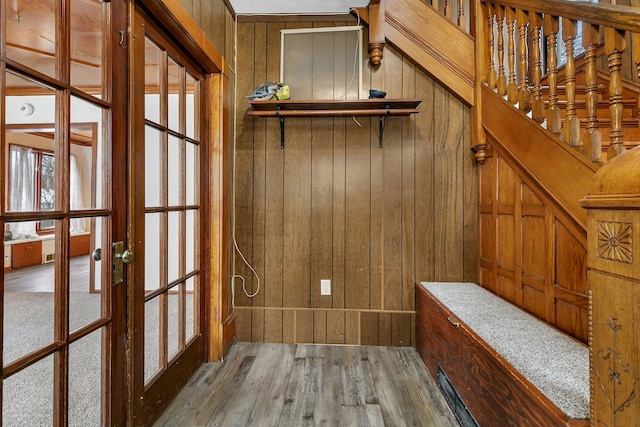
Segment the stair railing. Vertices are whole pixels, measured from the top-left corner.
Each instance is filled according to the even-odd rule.
[[[612,159],[632,146],[640,145],[640,69],[640,8],[581,1],[553,0],[481,0],[477,6],[476,43],[485,43],[479,51],[487,57],[478,61],[477,78],[535,120],[570,146],[584,153],[590,161],[599,162]],[[564,45],[566,56],[565,66],[558,70],[558,45]],[[478,160],[485,158],[485,144],[478,139],[474,148]],[[585,57],[579,56],[580,68],[574,53],[583,48]],[[627,52],[630,43],[634,48],[632,52]]]

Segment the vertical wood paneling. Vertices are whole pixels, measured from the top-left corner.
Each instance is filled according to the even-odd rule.
[[[434,204],[435,182],[436,178],[434,172],[434,145],[433,123],[436,112],[441,106],[436,107],[434,103],[434,88],[438,85],[422,70],[418,68],[416,80],[416,98],[423,100],[419,107],[419,113],[415,120],[415,206],[414,211],[416,212],[414,232],[415,252],[415,263],[416,281],[436,281],[435,268],[435,213]]]
[[[264,341],[269,342],[279,343],[283,342],[283,314],[282,310],[265,309],[264,312]]]
[[[314,342],[313,333],[313,328],[314,324],[313,317],[313,312],[309,310],[295,310],[295,324],[296,336],[295,338],[297,343],[310,343]]]
[[[346,252],[346,226],[345,228],[346,211],[346,121],[351,120],[343,118],[334,118],[333,165],[332,229],[333,233],[332,260],[333,265],[332,280],[332,308],[344,308],[345,304]]]
[[[382,65],[376,69],[365,68],[363,92],[374,86],[387,91],[389,97],[421,99],[420,114],[405,118],[387,118],[382,148],[378,147],[378,118],[358,118],[359,125],[351,118],[294,118],[286,120],[285,149],[280,149],[278,120],[247,119],[244,97],[263,81],[278,81],[280,29],[303,26],[299,23],[269,23],[238,23],[238,71],[236,232],[263,281],[263,288],[253,301],[238,296],[239,314],[238,336],[256,341],[301,342],[377,345],[411,345],[413,336],[414,282],[433,280],[460,280],[477,275],[477,224],[464,224],[477,216],[477,174],[469,148],[469,109],[399,52],[389,47]],[[334,58],[331,63],[309,64],[309,80],[303,83],[312,94],[332,87],[345,87],[344,78],[352,64],[352,58]],[[332,295],[320,296],[320,279],[332,279]],[[247,270],[236,261],[236,271],[249,280],[248,287],[253,286]],[[316,45],[313,50],[330,50],[328,46]]]
[[[384,307],[384,284],[385,277],[384,273],[385,263],[384,244],[385,240],[384,223],[384,206],[386,193],[384,187],[385,182],[384,159],[384,151],[379,149],[379,117],[372,117],[370,121],[370,166],[371,170],[370,189],[370,248],[370,277],[369,281],[370,287],[369,304],[368,308],[380,310]],[[374,68],[372,66],[368,85],[363,85],[363,89],[367,95],[369,89],[377,89],[386,90],[387,65]],[[389,137],[386,141],[394,141]]]
[[[378,345],[383,346],[392,346],[392,313],[380,312],[378,320]]]
[[[345,308],[368,308],[370,299],[370,257],[371,197],[370,191],[371,169],[371,159],[369,133],[371,119],[367,118],[358,118],[362,127],[358,127],[353,123],[348,123],[346,129],[346,201],[345,224]]]
[[[195,20],[216,49],[221,55],[225,57],[229,64],[233,57],[233,52],[229,45],[229,37],[233,42],[233,34],[230,35],[228,30],[230,14],[225,4],[224,0],[180,0],[181,4],[185,9]]]
[[[481,285],[582,341],[587,341],[586,237],[583,232],[548,199],[544,192],[510,161],[499,153],[494,153],[481,168],[480,185],[480,229],[479,256]],[[497,186],[497,192],[493,193],[493,185]],[[495,202],[491,194],[496,194]]]
[[[273,280],[265,266],[265,256],[267,252],[265,246],[266,242],[264,238],[266,227],[265,221],[267,204],[266,195],[266,178],[267,162],[265,156],[268,137],[269,133],[267,127],[273,125],[262,120],[254,120],[253,145],[253,188],[252,201],[253,211],[252,215],[253,223],[252,227],[253,233],[252,251],[253,255],[252,266],[263,280],[263,285],[269,287]],[[267,78],[267,64],[263,59],[261,52],[265,50],[267,43],[267,29],[265,23],[259,23],[254,25],[254,76],[253,83],[255,87]],[[255,307],[265,307],[265,292],[259,292],[251,301],[251,305]],[[254,294],[258,281],[251,277],[253,284],[249,293]],[[269,319],[269,315],[265,313],[265,322]]]
[[[435,157],[435,175],[437,182],[436,189],[463,189],[463,180],[462,176],[464,165],[462,158],[462,150],[468,151],[468,147],[463,147],[463,111],[461,103],[442,87],[437,85],[435,92],[435,100],[436,110],[439,105],[445,106],[434,122],[435,134],[434,144],[436,152]],[[463,191],[435,191],[435,201],[434,210],[436,214],[435,220],[439,225],[436,229],[435,241],[436,255],[436,276],[442,281],[461,281],[463,274],[463,265],[459,262],[463,257]]]
[[[341,311],[328,311],[327,314],[326,331],[327,329],[327,344],[345,344],[345,312]]]
[[[280,132],[278,120],[266,121],[265,168],[265,220],[264,235],[257,237],[265,239],[265,268],[263,296],[264,294],[264,306],[271,307],[282,307],[283,303],[284,227],[283,223],[284,201],[284,152],[280,147]],[[267,64],[267,79],[277,79],[278,59],[269,53],[277,50],[280,42],[279,33],[285,25],[269,23],[266,27],[266,46],[256,52],[256,57],[260,57],[260,61]],[[238,103],[243,104],[242,99]]]
[[[401,230],[402,276],[402,286],[401,309],[410,310],[414,308],[416,279],[415,272],[415,239],[414,235],[415,213],[414,207],[415,203],[415,193],[416,189],[414,180],[415,174],[415,118],[409,117],[402,120],[402,226]],[[416,66],[409,60],[403,57],[402,70],[402,98],[415,98]]]
[[[361,331],[360,322],[360,312],[354,311],[346,311],[345,318],[345,344],[350,345],[355,345],[360,344],[360,329]]]
[[[265,316],[265,310],[262,308],[253,308],[251,311],[252,314],[251,319],[252,323],[251,328],[251,341],[257,342],[261,342],[265,341],[265,322],[264,324]]]
[[[379,312],[361,312],[361,345],[379,345]]]
[[[252,219],[253,199],[253,151],[254,125],[257,121],[245,115],[243,106],[239,102],[236,110],[237,120],[236,152],[235,167],[235,184],[236,188],[235,201],[235,237],[238,247],[246,259],[251,262],[252,258],[253,223]],[[247,42],[245,47],[237,58],[238,64],[245,71],[237,77],[239,87],[248,88],[254,87],[255,41],[255,26],[251,24],[239,28],[238,36]],[[249,288],[253,289],[253,276],[238,254],[234,251],[234,273],[244,277]],[[248,306],[252,304],[244,294],[240,280],[234,280],[232,284],[235,294],[235,304],[239,306]],[[242,192],[237,189],[244,189]]]
[[[312,123],[312,162],[311,181],[312,185],[311,192],[312,197],[311,218],[311,306],[328,308],[332,306],[332,295],[320,295],[320,281],[324,279],[333,280],[333,232],[332,228],[333,220],[333,157],[333,148],[332,144],[334,127],[332,118],[313,118]]]
[[[383,159],[382,170],[383,219],[383,240],[382,245],[384,256],[384,279],[384,309],[391,310],[402,310],[402,300],[403,296],[402,287],[403,283],[402,264],[402,250],[403,210],[397,208],[402,206],[403,188],[403,139],[402,120],[388,120],[385,126],[382,155]],[[384,80],[384,87],[388,97],[393,98],[401,98],[403,89],[403,77],[386,73]],[[403,57],[393,50],[385,55],[386,67],[403,72]],[[389,144],[384,144],[386,140]]]
[[[327,344],[327,311],[323,310],[317,310],[313,312],[313,342],[319,344]]]
[[[295,343],[295,310],[283,310],[282,315],[282,343]]]
[[[471,156],[465,155],[468,147],[472,145],[471,138],[472,119],[471,110],[467,109],[463,109],[464,131],[462,135],[463,141],[461,145],[461,153],[463,164],[463,258],[463,281],[477,283],[479,279],[478,266],[478,236],[479,232],[478,213],[477,207],[479,198],[478,191],[479,179],[477,166],[474,159]]]

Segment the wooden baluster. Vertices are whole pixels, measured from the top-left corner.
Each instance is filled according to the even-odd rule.
[[[518,97],[519,109],[527,113],[531,110],[531,96],[528,85],[528,59],[527,44],[528,20],[528,16],[526,12],[520,9],[518,9],[516,13],[516,17],[519,33],[519,69],[520,79],[518,87]]]
[[[544,33],[547,40],[547,57],[548,71],[549,93],[549,103],[547,111],[547,130],[559,136],[561,132],[561,123],[560,110],[558,106],[557,83],[558,78],[557,57],[557,35],[559,28],[559,22],[558,17],[549,15],[544,15]]]
[[[466,30],[466,19],[464,9],[464,0],[459,0],[458,5],[458,24],[462,29]]]
[[[530,12],[529,15],[530,24],[533,28],[532,33],[532,62],[533,70],[532,69],[533,82],[532,118],[539,123],[543,122],[545,118],[544,106],[544,102],[542,94],[541,81],[542,72],[540,43],[541,39],[542,21],[542,15],[534,12]]]
[[[444,13],[445,11],[445,16],[451,20],[452,20],[452,9],[451,0],[446,0],[445,2]]]
[[[562,18],[563,34],[563,39],[565,43],[566,55],[565,73],[566,107],[563,137],[564,142],[571,146],[578,146],[580,142],[580,125],[576,113],[576,104],[575,100],[576,84],[575,57],[574,59],[575,41],[577,34],[577,22],[573,20]]]
[[[624,153],[626,149],[623,144],[622,119],[623,110],[622,95],[623,88],[621,74],[623,52],[626,48],[625,31],[617,30],[614,28],[605,28],[605,52],[608,56],[610,76],[609,91],[609,110],[611,123],[610,140],[610,144],[607,155],[608,161],[616,156]]]
[[[496,18],[498,30],[498,63],[497,86],[498,94],[504,97],[507,93],[507,81],[505,73],[504,58],[505,60],[504,49],[504,24],[505,12],[503,7],[498,5],[496,11]]]
[[[494,89],[496,88],[497,80],[497,75],[494,60],[495,62],[495,51],[494,28],[494,9],[492,5],[486,3],[487,19],[487,29],[488,51],[489,67],[488,78],[488,82],[489,88]]]
[[[506,13],[507,17],[508,59],[509,75],[508,77],[507,94],[508,101],[514,105],[518,101],[518,87],[516,82],[515,59],[515,29],[516,21],[515,10],[511,8],[507,8]]]
[[[597,86],[596,55],[597,46],[600,40],[599,33],[599,26],[586,23],[583,23],[583,46],[585,49],[586,73],[586,98],[587,120],[586,131],[584,135],[583,142],[586,157],[590,160],[596,162],[601,162],[602,158],[602,148],[601,135],[598,129],[597,107],[598,99]]]

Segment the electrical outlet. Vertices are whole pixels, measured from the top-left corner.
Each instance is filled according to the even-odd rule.
[[[329,279],[323,279],[320,281],[321,289],[321,295],[331,295],[331,280]]]

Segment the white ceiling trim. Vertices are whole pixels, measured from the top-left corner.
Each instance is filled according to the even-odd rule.
[[[342,14],[349,13],[351,8],[366,7],[370,0],[267,0],[230,0],[231,5],[237,15],[266,15],[275,14],[279,15],[300,14],[314,15],[319,14]]]

